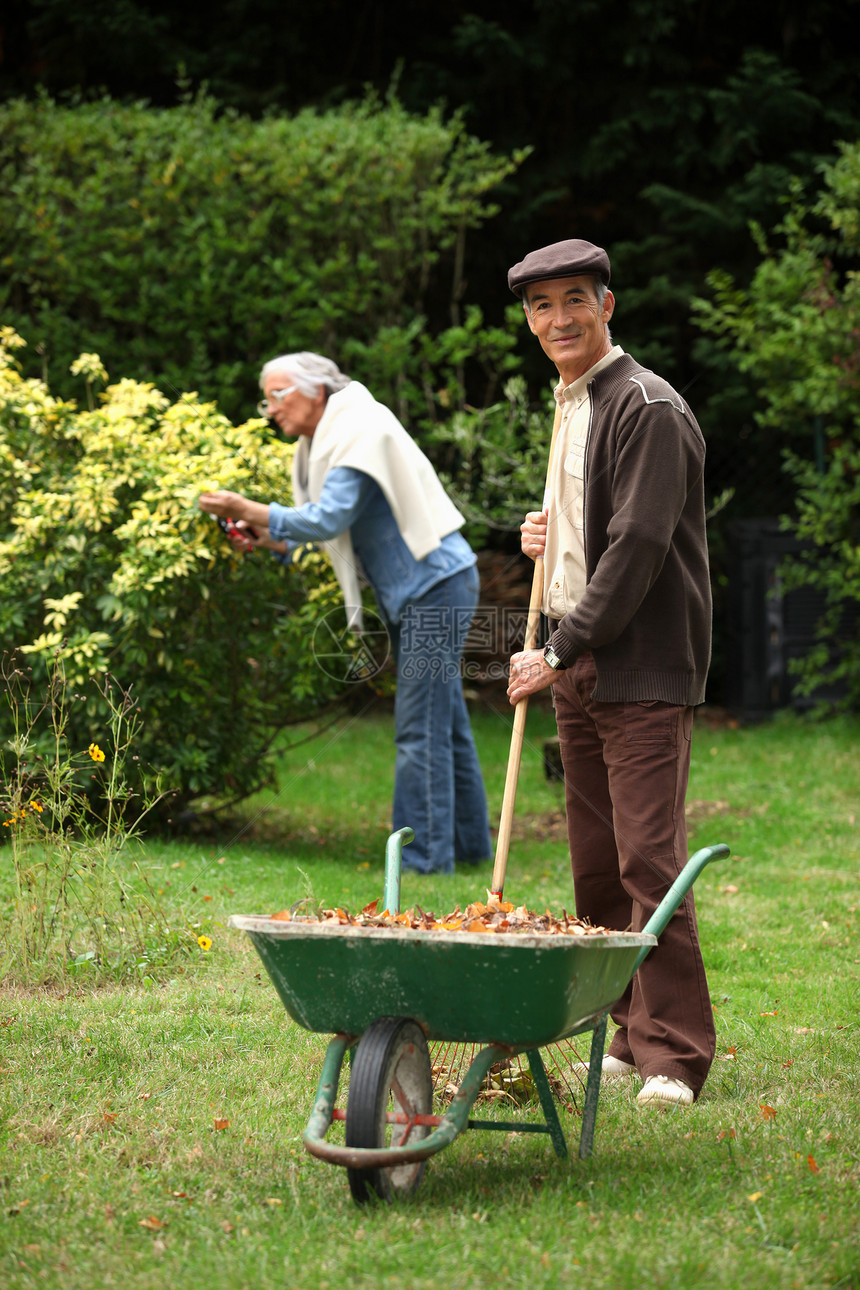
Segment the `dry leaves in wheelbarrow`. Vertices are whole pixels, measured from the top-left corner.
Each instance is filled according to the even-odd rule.
[[[440,919],[418,907],[404,912],[393,914],[387,910],[378,911],[379,900],[374,901],[354,915],[341,908],[329,909],[319,908],[311,912],[306,901],[301,901],[271,916],[272,920],[376,928],[404,928],[427,932],[450,933],[462,932],[498,934],[521,933],[549,935],[595,936],[608,934],[609,929],[572,916],[563,910],[561,917],[555,917],[547,910],[543,915],[500,899],[494,894],[488,893],[487,903],[474,902],[461,911],[459,906]]]

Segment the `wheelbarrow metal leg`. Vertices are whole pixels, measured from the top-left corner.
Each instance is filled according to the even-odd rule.
[[[313,1139],[323,1139],[331,1125],[341,1070],[345,1054],[354,1040],[354,1036],[341,1034],[333,1037],[328,1044],[321,1071],[311,1115],[304,1135]]]
[[[538,1093],[550,1138],[556,1154],[560,1158],[567,1158],[568,1152],[566,1141],[547,1076],[544,1063],[539,1050],[530,1048],[526,1053],[534,1083]]]
[[[593,1030],[580,1138],[579,1159],[586,1159],[591,1154],[598,1106],[607,1023],[607,1014],[603,1013]]]

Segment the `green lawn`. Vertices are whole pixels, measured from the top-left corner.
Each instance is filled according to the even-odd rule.
[[[605,1290],[639,1287],[860,1287],[860,1032],[860,944],[857,937],[860,719],[845,718],[814,726],[787,712],[764,726],[743,728],[697,719],[690,792],[691,848],[726,841],[733,856],[708,868],[697,884],[699,921],[718,1029],[718,1059],[698,1104],[683,1115],[639,1112],[632,1089],[602,1092],[593,1156],[560,1162],[543,1136],[469,1132],[432,1160],[416,1197],[390,1207],[354,1207],[342,1171],[310,1158],[300,1145],[327,1040],[291,1023],[246,937],[225,927],[230,913],[272,912],[306,894],[356,908],[381,894],[393,758],[391,717],[382,713],[348,720],[284,752],[277,791],[260,797],[209,840],[149,841],[145,858],[165,901],[204,923],[213,943],[196,967],[146,987],[25,991],[7,987],[0,996],[0,1286],[142,1290],[191,1282],[211,1288],[370,1285],[433,1287],[590,1285]],[[550,710],[536,702],[530,714],[505,894],[534,908],[571,906],[560,786],[544,780],[541,747],[554,728]],[[491,863],[447,877],[404,877],[402,901],[440,912],[485,895]],[[476,705],[474,721],[494,814],[502,798],[510,714]],[[575,1148],[579,1119],[565,1111],[564,1127]]]

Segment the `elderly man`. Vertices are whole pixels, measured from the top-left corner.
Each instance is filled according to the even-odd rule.
[[[508,693],[511,704],[552,685],[565,778],[567,819],[577,913],[610,928],[640,930],[687,859],[684,801],[688,782],[693,704],[702,703],[710,654],[711,606],[703,489],[704,439],[688,405],[666,381],[643,367],[611,340],[609,324],[614,308],[608,255],[601,247],[574,238],[532,252],[510,270],[507,284],[522,300],[528,326],[557,370],[560,419],[544,510],[529,512],[521,528],[524,553],[545,560],[543,608],[552,626],[547,646],[513,655]],[[604,1079],[620,1080],[638,1073],[644,1083],[637,1099],[642,1106],[683,1107],[698,1097],[716,1052],[714,1023],[699,944],[692,894],[688,896],[611,1014],[618,1026],[604,1061]]]
[[[397,666],[393,829],[411,826],[416,837],[403,858],[403,867],[418,873],[453,873],[456,860],[475,865],[492,853],[485,788],[462,685],[461,658],[480,590],[475,555],[459,530],[465,521],[446,494],[429,460],[389,409],[377,401],[365,386],[347,376],[326,356],[301,351],[272,359],[263,367],[260,382],[265,398],[259,409],[285,437],[298,439],[293,461],[293,505],[257,501],[229,491],[202,494],[198,505],[210,514],[235,520],[235,543],[270,549],[280,560],[289,562],[296,548],[308,542],[324,545],[343,591],[349,625],[361,629],[361,577],[372,585]]]

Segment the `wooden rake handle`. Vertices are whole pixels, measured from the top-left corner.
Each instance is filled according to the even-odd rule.
[[[528,696],[518,702],[515,709],[503,799],[499,824],[492,882],[492,893],[501,898],[504,886],[528,706]],[[523,650],[535,648],[539,627],[544,577],[544,560],[540,556],[535,562]],[[561,417],[561,407],[557,404],[553,425],[544,495],[544,510],[548,509],[553,460]]]

